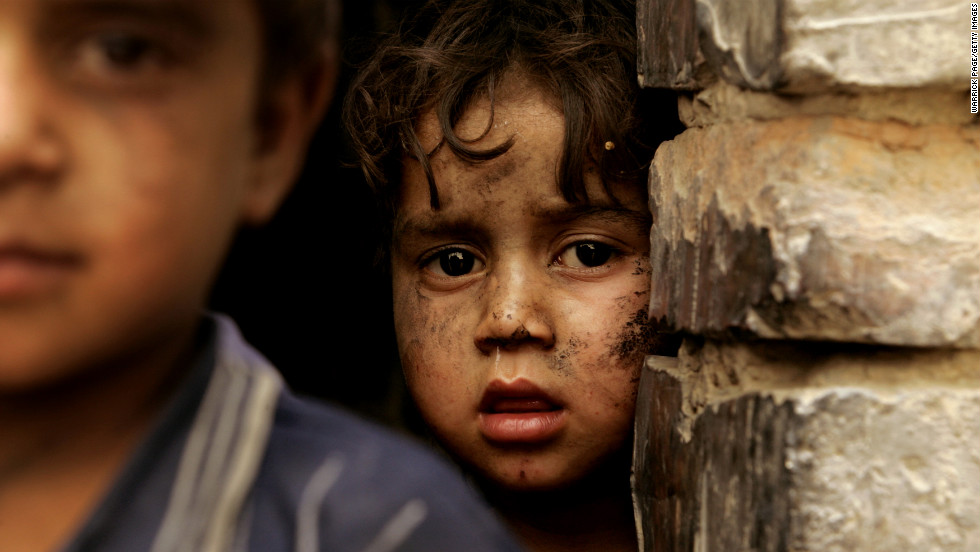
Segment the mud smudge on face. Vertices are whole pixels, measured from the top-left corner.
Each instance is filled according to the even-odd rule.
[[[565,377],[571,376],[574,371],[574,358],[580,348],[586,348],[586,344],[577,338],[571,337],[565,345],[557,348],[551,358],[551,368],[559,375]]]
[[[634,260],[634,270],[631,275],[642,275],[647,274],[651,272],[651,268],[649,265],[649,257],[642,257]]]
[[[617,338],[613,351],[618,360],[632,359],[640,355],[644,355],[655,350],[658,339],[658,333],[653,325],[648,321],[646,309],[638,309],[631,320],[629,320]]]
[[[452,320],[446,317],[437,323],[433,324],[429,327],[429,332],[436,336],[441,336],[446,333],[450,323]]]
[[[509,177],[516,172],[518,168],[518,164],[515,159],[509,156],[505,156],[498,159],[497,163],[492,165],[492,169],[487,172],[482,179],[482,183],[488,192],[492,185],[500,181]]]
[[[571,371],[571,359],[575,352],[565,348],[555,350],[555,353],[551,359],[552,369],[558,374],[562,376],[568,376]]]

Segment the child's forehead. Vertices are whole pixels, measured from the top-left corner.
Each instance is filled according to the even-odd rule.
[[[471,99],[453,127],[445,130],[447,107],[441,114],[432,106],[422,113],[415,127],[422,151],[428,154],[423,162],[407,153],[403,159],[394,215],[396,228],[407,219],[415,219],[427,226],[423,219],[431,219],[439,225],[460,223],[480,214],[472,206],[503,201],[511,208],[549,213],[581,213],[583,208],[595,214],[610,206],[615,210],[625,205],[645,220],[649,218],[645,187],[640,180],[605,182],[596,161],[587,155],[574,170],[580,171],[582,187],[579,193],[569,194],[563,188],[562,165],[565,161],[568,126],[558,97],[548,88],[527,74],[512,70],[496,83]],[[531,216],[531,219],[560,222],[561,216]],[[444,130],[456,138],[456,145],[444,137]],[[425,169],[431,170],[431,182]]]
[[[543,86],[523,73],[513,70],[506,73],[492,88],[476,92],[470,100],[453,128],[457,137],[476,147],[493,147],[507,140],[513,133],[514,123],[518,121],[532,125],[541,120],[558,118],[563,121],[564,117],[559,100],[555,95],[545,90]],[[431,152],[441,143],[444,134],[436,106],[431,106],[423,110],[416,123],[416,131],[424,151]]]
[[[432,163],[439,202],[435,207],[430,200],[431,191],[418,162],[408,159],[396,204],[393,230],[396,238],[403,232],[423,234],[444,233],[451,230],[460,233],[479,233],[487,227],[495,227],[501,224],[544,228],[580,223],[584,221],[603,222],[615,221],[622,225],[644,229],[651,225],[645,186],[639,182],[614,182],[604,185],[596,170],[584,176],[586,195],[579,200],[566,198],[561,192],[557,179],[555,155],[543,155],[535,159],[524,157],[508,159],[509,155],[523,155],[519,152],[510,151],[497,158],[472,165],[472,175],[461,168],[468,164],[443,147],[436,155],[447,161]],[[448,164],[460,170],[445,171]]]
[[[64,6],[72,6],[102,8],[108,10],[113,7],[126,8],[167,9],[174,8],[210,10],[221,11],[222,5],[226,8],[233,4],[252,5],[257,5],[259,0],[221,0],[221,2],[203,2],[199,0],[3,0],[5,1],[31,3],[37,5]]]
[[[7,2],[19,3],[36,11],[38,15],[56,15],[61,17],[61,23],[67,26],[70,22],[85,23],[98,22],[99,20],[121,22],[126,18],[151,20],[160,25],[173,25],[180,28],[174,30],[189,30],[200,34],[221,33],[223,27],[234,25],[240,27],[240,21],[229,8],[246,7],[257,19],[258,9],[258,0],[223,0],[217,2],[194,0],[0,0],[0,3]],[[79,17],[73,20],[71,16]]]

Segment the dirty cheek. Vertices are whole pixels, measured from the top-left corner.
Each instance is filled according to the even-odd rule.
[[[400,355],[408,377],[431,377],[437,374],[446,375],[446,372],[459,372],[463,367],[445,361],[448,351],[458,352],[464,341],[464,333],[459,320],[461,312],[460,305],[454,303],[446,304],[423,295],[419,282],[395,288],[395,326]],[[448,355],[458,359],[460,355]]]
[[[601,387],[612,407],[618,409],[632,409],[636,394],[636,389],[644,357],[655,350],[658,335],[654,326],[648,323],[646,305],[649,285],[645,257],[635,261],[633,278],[635,283],[632,290],[624,290],[625,295],[616,298],[615,307],[617,324],[612,327],[603,340],[608,348],[601,356],[610,385]]]
[[[429,316],[428,309],[424,308],[422,302],[424,298],[416,289],[396,277],[393,288],[393,306],[395,327],[398,344],[404,355],[405,346],[409,343],[420,345],[420,337],[418,333],[418,328],[425,327]]]
[[[555,349],[550,359],[550,364],[552,371],[564,378],[573,377],[576,372],[575,368],[577,360],[576,359],[581,350],[587,348],[588,338],[583,339],[573,335],[566,341],[558,345]]]
[[[636,310],[620,331],[615,341],[613,352],[617,361],[626,367],[630,367],[641,362],[644,356],[656,349],[657,333],[653,325],[648,322],[646,308],[641,308]]]
[[[633,271],[631,275],[635,280],[634,291],[623,297],[617,306],[622,313],[620,319],[625,321],[615,337],[612,356],[621,365],[628,368],[640,365],[646,355],[655,353],[659,350],[660,335],[655,325],[650,323],[647,316],[647,305],[650,287],[649,277],[652,272],[647,255],[633,260]]]
[[[633,264],[633,268],[632,276],[642,276],[650,274],[652,271],[649,262],[649,256],[643,256],[634,260]],[[642,287],[646,288],[647,292],[649,289],[649,285],[645,283]]]

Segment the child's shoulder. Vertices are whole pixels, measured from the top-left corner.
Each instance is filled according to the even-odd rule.
[[[325,405],[284,393],[277,408],[275,425],[270,435],[267,455],[255,486],[256,497],[267,497],[266,506],[279,509],[278,515],[291,517],[287,510],[293,509],[298,522],[304,515],[316,519],[322,548],[333,550],[359,550],[380,539],[403,543],[404,550],[517,550],[496,518],[476,495],[456,469],[450,467],[422,446],[331,405]]]
[[[384,544],[389,550],[517,550],[510,536],[459,474],[423,446],[334,406],[295,396],[283,387],[277,398],[263,458],[257,473],[248,505],[253,522],[250,532],[250,550],[288,549],[293,535],[319,543],[316,549],[359,550]],[[254,353],[241,343],[234,345],[237,352],[224,359],[225,363]]]
[[[217,316],[211,320],[210,337],[181,388],[93,514],[67,546],[65,552],[145,550],[168,552],[191,550],[281,551],[446,550],[498,551],[518,549],[496,518],[456,473],[422,447],[337,408],[293,396],[268,361],[246,344],[231,321]]]
[[[350,495],[355,500],[370,496],[389,501],[397,494],[429,494],[433,483],[439,482],[441,493],[462,491],[468,499],[470,493],[457,469],[451,468],[420,444],[357,416],[339,407],[300,397],[284,391],[278,405],[273,429],[270,434],[266,462],[271,466],[281,467],[285,478],[301,472],[334,469],[338,475],[337,482],[330,488],[339,494]]]

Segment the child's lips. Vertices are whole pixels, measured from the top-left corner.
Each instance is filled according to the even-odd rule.
[[[0,244],[0,301],[5,302],[25,300],[44,293],[62,284],[67,277],[82,265],[81,258],[74,254],[50,251],[34,248],[21,244]]]
[[[496,380],[489,385],[481,401],[479,409],[479,428],[482,435],[489,441],[500,444],[533,444],[547,442],[556,437],[564,427],[566,419],[566,410],[546,393],[529,381],[521,379],[511,382]]]

